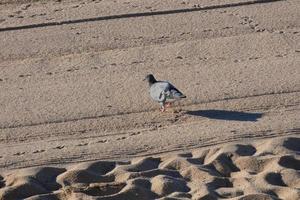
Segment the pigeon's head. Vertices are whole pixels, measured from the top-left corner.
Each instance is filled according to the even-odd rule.
[[[148,74],[145,78],[144,80],[148,81],[149,85],[151,85],[156,82],[157,82],[155,78],[152,74]]]

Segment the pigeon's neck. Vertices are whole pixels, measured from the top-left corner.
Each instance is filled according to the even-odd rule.
[[[148,81],[150,87],[151,86],[158,81],[153,77],[154,78],[150,78]]]

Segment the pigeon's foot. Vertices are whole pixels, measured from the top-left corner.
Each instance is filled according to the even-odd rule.
[[[161,107],[160,110],[162,112],[164,112],[166,110],[165,107]]]
[[[173,105],[169,102],[165,104],[165,107],[169,108],[170,107]]]

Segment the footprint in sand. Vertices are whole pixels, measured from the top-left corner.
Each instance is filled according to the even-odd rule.
[[[58,146],[54,147],[54,149],[62,149],[66,146],[63,145]]]
[[[221,29],[230,29],[234,27],[231,26],[227,26],[223,28]]]
[[[5,181],[2,179],[4,179],[0,174],[0,188],[4,187],[5,185]]]
[[[17,156],[23,155],[26,153],[24,152],[18,152],[12,155]]]
[[[32,75],[30,74],[26,74],[24,75],[19,75],[20,78],[26,77],[30,77]]]
[[[97,141],[97,143],[107,143],[109,141],[106,139],[101,140]]]
[[[283,57],[283,55],[279,54],[277,55],[274,56],[276,57]]]
[[[203,32],[209,32],[213,30],[210,29],[207,29],[203,30]]]
[[[86,146],[90,143],[79,143],[81,144],[77,144],[76,146]]]
[[[42,149],[41,150],[37,150],[33,151],[34,155],[36,153],[41,153],[46,151]]]
[[[133,136],[141,134],[141,132],[134,132],[129,134],[131,135],[129,136]]]
[[[32,5],[30,4],[24,4],[26,5],[22,5],[21,8],[22,10],[26,10]]]
[[[58,12],[64,10],[62,9],[55,9],[54,12]]]
[[[190,34],[190,32],[183,32],[178,35],[182,36],[186,34]]]
[[[127,138],[124,136],[116,139],[119,140],[123,140]]]
[[[255,57],[250,57],[249,60],[256,60],[260,58],[258,57],[253,56]]]

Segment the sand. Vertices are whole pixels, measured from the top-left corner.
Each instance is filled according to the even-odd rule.
[[[300,156],[300,137],[279,137],[252,143],[243,143],[229,144],[211,148],[201,149],[196,149],[192,151],[178,154],[170,154],[159,156],[151,156],[133,159],[128,161],[96,161],[70,165],[66,167],[55,167],[51,166],[28,168],[10,171],[2,174],[2,187],[0,191],[0,199],[129,199],[237,199],[241,200],[252,199],[264,200],[269,199],[276,199],[295,200],[300,198]]]
[[[225,0],[158,1],[154,0],[37,1],[29,0],[16,1],[0,0],[0,193],[2,199],[158,199],[299,199],[300,67],[300,4],[299,0],[275,1]],[[159,79],[169,80],[189,98],[176,104],[164,113],[159,112],[159,105],[151,101],[144,78],[147,73],[152,73]]]

